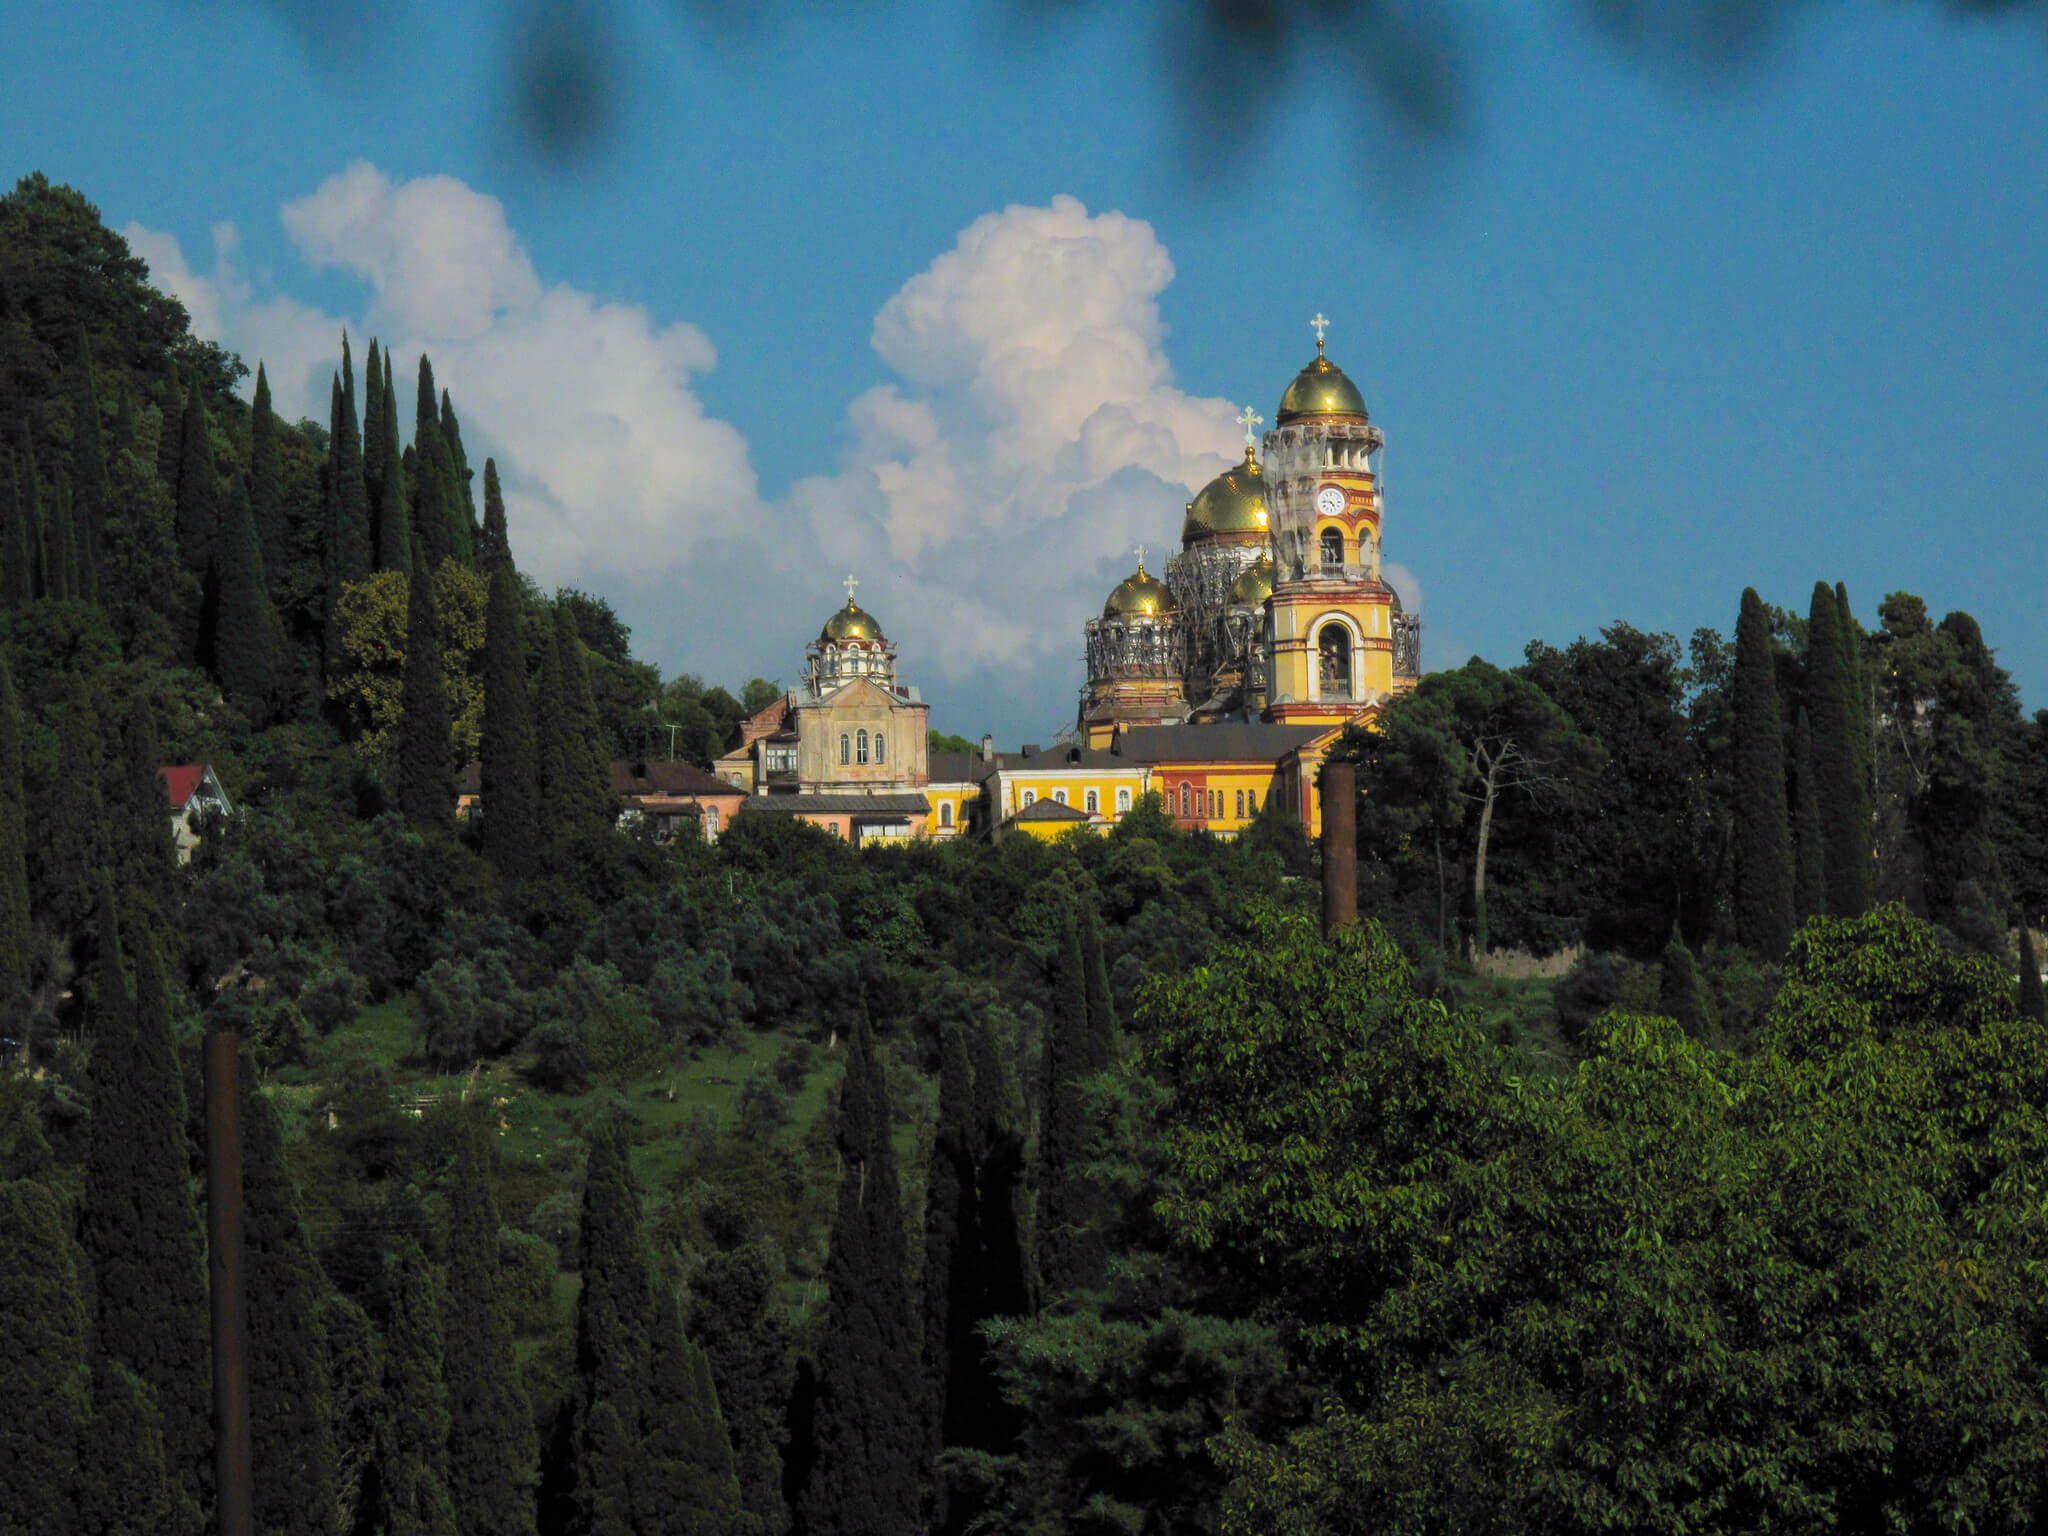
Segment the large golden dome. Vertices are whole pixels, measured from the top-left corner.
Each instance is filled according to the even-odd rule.
[[[1252,449],[1247,447],[1243,461],[1222,473],[1201,490],[1187,506],[1182,535],[1184,547],[1218,535],[1266,534],[1269,519],[1264,499],[1261,472]]]
[[[820,642],[854,640],[883,641],[884,637],[875,619],[849,599],[846,605],[828,619],[821,632]]]
[[[1259,559],[1240,573],[1231,587],[1228,600],[1231,607],[1260,606],[1272,595],[1275,579],[1275,566],[1269,555],[1262,554]]]
[[[1104,619],[1157,618],[1173,613],[1176,605],[1172,595],[1163,583],[1145,572],[1141,563],[1137,571],[1117,586],[1106,601],[1102,615]]]
[[[1342,371],[1322,354],[1319,343],[1318,355],[1297,376],[1284,393],[1277,412],[1276,425],[1285,425],[1304,416],[1348,416],[1363,419],[1368,416],[1361,393]]]

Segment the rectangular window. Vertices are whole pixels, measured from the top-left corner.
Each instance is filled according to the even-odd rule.
[[[1248,814],[1255,817],[1258,810],[1255,791],[1247,791],[1246,796]]]
[[[1237,819],[1243,819],[1245,814],[1245,796],[1243,791],[1238,791],[1235,798],[1236,814]]]

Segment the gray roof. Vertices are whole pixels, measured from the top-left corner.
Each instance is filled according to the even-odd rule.
[[[930,781],[941,783],[980,783],[999,765],[996,758],[983,759],[978,749],[969,752],[943,751],[930,753],[928,760],[928,776]]]
[[[1289,725],[1260,722],[1219,722],[1211,724],[1131,727],[1121,739],[1122,756],[1147,764],[1164,761],[1277,762],[1290,751],[1333,730],[1330,725]]]
[[[1069,821],[1088,821],[1092,819],[1091,814],[1085,811],[1049,798],[1040,798],[1008,819],[1015,821],[1037,821],[1046,820]]]
[[[745,812],[772,811],[796,814],[872,814],[928,812],[930,808],[926,796],[915,791],[879,794],[822,794],[810,793],[755,795],[747,797],[741,807]]]

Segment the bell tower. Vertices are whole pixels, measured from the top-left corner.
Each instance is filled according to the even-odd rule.
[[[1385,442],[1355,385],[1324,353],[1325,317],[1314,318],[1318,353],[1285,391],[1262,451],[1275,577],[1265,616],[1266,686],[1263,719],[1286,724],[1340,724],[1374,710],[1417,682],[1415,628],[1392,589],[1380,580],[1382,504],[1374,457]]]

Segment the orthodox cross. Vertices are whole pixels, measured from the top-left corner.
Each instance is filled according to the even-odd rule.
[[[1324,344],[1324,333],[1329,323],[1326,317],[1319,311],[1310,323],[1316,334],[1319,355],[1322,351]]]
[[[1145,547],[1141,544],[1135,546],[1134,552],[1137,558],[1138,570],[1141,575],[1144,570],[1143,562],[1145,553]]]
[[[1256,445],[1255,428],[1263,423],[1264,418],[1257,415],[1248,404],[1236,419],[1244,429],[1246,445],[1251,447]]]
[[[854,597],[854,591],[858,584],[857,579],[850,574],[845,579],[845,584],[847,591],[847,602],[849,608],[855,606]]]

